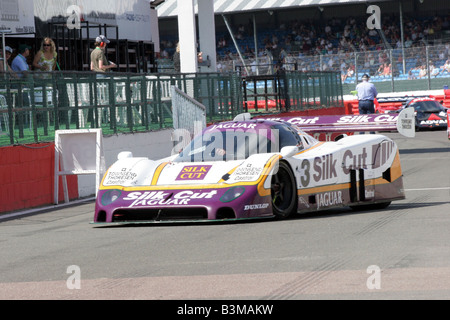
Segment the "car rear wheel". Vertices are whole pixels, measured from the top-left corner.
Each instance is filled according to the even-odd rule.
[[[279,163],[278,171],[272,176],[271,183],[271,189],[272,205],[273,213],[276,218],[283,219],[288,217],[292,214],[296,213],[297,209],[298,200],[297,191],[296,185],[293,173],[288,164],[284,162]]]

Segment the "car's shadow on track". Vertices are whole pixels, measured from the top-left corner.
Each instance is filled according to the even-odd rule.
[[[204,226],[237,225],[263,223],[272,223],[290,221],[297,221],[315,219],[325,219],[338,216],[358,215],[382,212],[397,211],[406,211],[415,208],[425,208],[448,203],[446,202],[422,202],[420,203],[398,203],[392,204],[388,207],[383,209],[372,209],[358,208],[354,209],[347,207],[328,209],[315,212],[303,213],[296,214],[286,219],[278,219],[274,217],[243,219],[237,219],[207,221],[177,221],[131,222],[96,224],[92,224],[96,228],[125,228],[148,227],[165,227],[188,226]]]
[[[240,219],[209,220],[177,221],[133,221],[127,222],[97,223],[90,223],[96,228],[122,228],[145,227],[164,227],[187,226],[203,226],[222,225],[245,224],[251,224],[267,222],[277,220],[273,217],[261,217],[263,218]]]
[[[375,209],[357,208],[353,209],[349,207],[322,210],[320,211],[294,215],[288,219],[290,220],[296,220],[319,219],[328,218],[336,216],[340,216],[359,215],[382,212],[397,211],[407,211],[413,208],[424,208],[436,206],[449,203],[444,201],[445,202],[437,202],[403,203],[394,203],[383,209]]]
[[[450,148],[448,147],[442,147],[440,148],[425,148],[405,149],[399,149],[399,151],[400,155],[409,154],[413,154],[440,153],[446,153],[450,152]]]
[[[139,222],[130,222],[112,223],[98,224],[96,223],[92,226],[95,228],[129,228],[152,227],[166,227],[189,226],[211,226],[215,225],[217,226],[222,225],[245,224],[250,224],[261,223],[276,220],[272,217],[260,219],[236,220],[209,221],[185,221],[181,222],[161,221]]]

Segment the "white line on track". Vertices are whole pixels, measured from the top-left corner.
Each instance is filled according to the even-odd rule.
[[[420,191],[437,190],[450,190],[450,187],[437,187],[435,188],[423,188],[407,189],[403,189],[406,191]]]
[[[448,160],[448,156],[438,157],[407,157],[407,155],[405,154],[403,155],[402,156],[401,161],[416,160]]]

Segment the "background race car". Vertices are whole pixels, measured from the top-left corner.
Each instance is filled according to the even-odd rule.
[[[414,110],[416,121],[416,130],[421,129],[430,128],[428,129],[436,128],[440,128],[447,129],[447,108],[443,107],[435,98],[431,97],[408,97],[407,99],[401,98],[406,100],[403,105],[399,110],[389,111],[387,113],[397,113],[404,109],[409,108],[413,108]]]

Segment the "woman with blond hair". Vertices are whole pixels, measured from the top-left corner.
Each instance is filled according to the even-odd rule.
[[[41,43],[40,50],[36,54],[33,63],[33,67],[38,71],[42,71],[47,72],[55,70],[57,62],[57,56],[56,47],[54,42],[51,38],[45,37]]]

